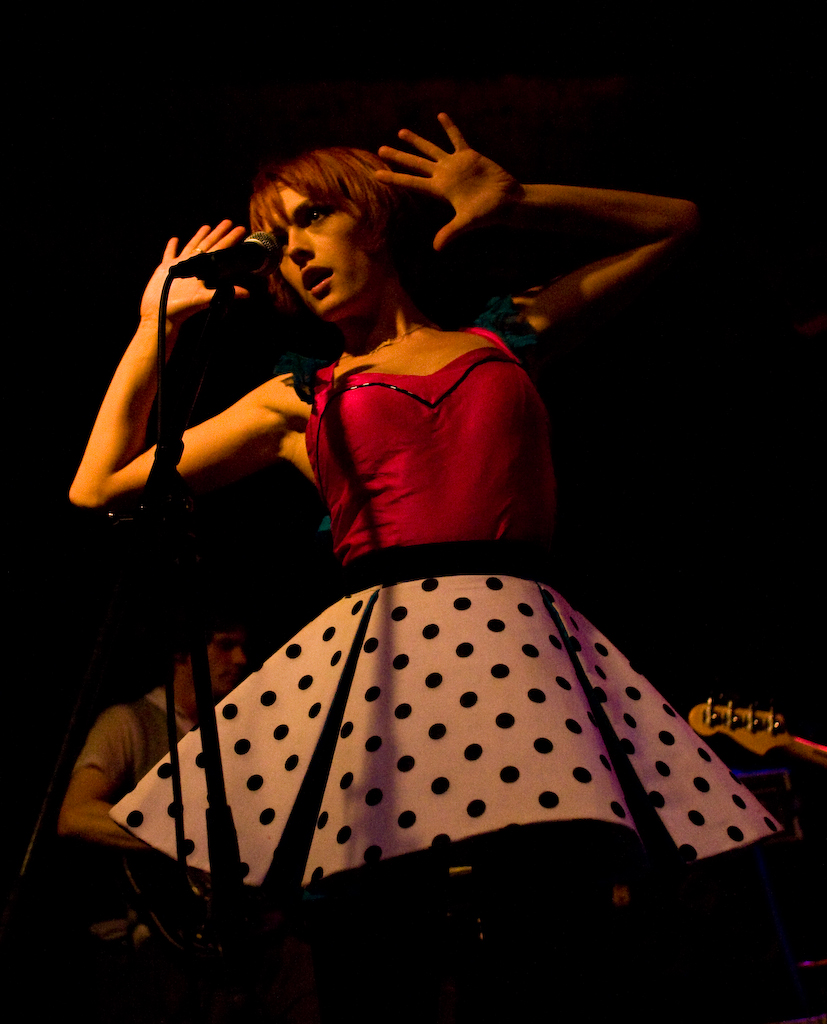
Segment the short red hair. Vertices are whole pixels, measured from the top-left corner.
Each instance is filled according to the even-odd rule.
[[[315,203],[348,212],[358,220],[362,230],[362,241],[368,251],[377,252],[386,244],[393,255],[394,243],[403,214],[410,204],[407,196],[403,191],[379,182],[375,176],[375,171],[389,168],[380,158],[367,151],[342,146],[309,151],[292,159],[265,165],[256,176],[249,208],[251,231],[278,232],[287,220],[281,195],[282,191],[289,188]],[[270,278],[270,290],[279,308],[296,309],[296,303],[277,270]]]

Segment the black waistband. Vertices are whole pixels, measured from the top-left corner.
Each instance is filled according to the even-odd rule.
[[[501,541],[487,542],[455,542],[405,547],[376,551],[355,560],[342,569],[345,593],[356,593],[369,587],[450,575],[502,575],[548,582],[548,553],[536,545],[528,543]]]

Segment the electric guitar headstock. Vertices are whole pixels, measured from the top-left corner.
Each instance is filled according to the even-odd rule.
[[[706,702],[693,707],[688,716],[688,722],[699,735],[706,736],[723,733],[753,753],[763,756],[773,748],[782,747],[794,755],[827,767],[827,747],[793,735],[789,733],[783,716],[775,712],[774,708],[760,709],[754,704],[737,707],[733,701],[717,703],[710,697]]]

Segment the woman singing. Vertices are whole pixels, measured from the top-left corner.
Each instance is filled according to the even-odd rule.
[[[345,571],[346,596],[292,639],[218,708],[224,772],[248,884],[257,886],[282,871],[320,895],[319,981],[329,1019],[433,1020],[445,917],[442,882],[453,868],[471,867],[482,906],[500,907],[480,916],[488,967],[477,974],[476,1019],[535,1020],[549,970],[589,974],[586,921],[604,894],[597,880],[622,846],[669,846],[684,862],[744,846],[776,828],[761,807],[608,640],[551,588],[544,566],[551,542],[555,495],[547,413],[527,369],[572,344],[627,303],[656,276],[697,229],[693,203],[641,194],[555,185],[525,185],[469,146],[444,113],[445,149],[405,130],[399,137],[415,151],[318,150],[260,173],[251,203],[251,227],[277,236],[284,250],[271,290],[283,308],[293,304],[339,330],[342,354],[328,365],[276,376],[215,417],[186,431],[179,471],[196,495],[286,459],[315,483],[330,515],[334,550]],[[443,330],[418,308],[399,272],[400,233],[411,230],[406,198],[412,192],[441,201],[454,212],[432,242],[438,251],[462,233],[489,226],[567,232],[605,240],[607,256],[493,306],[494,314],[465,330]],[[171,265],[200,252],[215,252],[243,241],[245,230],[226,222],[202,229],[181,248],[173,238],[143,297],[140,326],[107,392],[71,491],[72,502],[93,508],[128,503],[142,493],[155,454],[144,439],[156,385],[156,334],[160,291]],[[152,772],[114,811],[115,819],[150,844],[175,855],[169,780]],[[194,732],[179,747],[190,864],[207,869],[199,735]],[[166,324],[170,350],[183,321],[209,304],[212,293],[200,282],[181,278],[171,287]]]

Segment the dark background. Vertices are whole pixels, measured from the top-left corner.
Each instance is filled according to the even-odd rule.
[[[416,21],[408,10],[395,26],[367,10],[357,17],[318,12],[306,18],[256,11],[243,29],[193,13],[198,30],[146,13],[115,24],[22,20],[12,38],[14,81],[6,97],[11,182],[6,193],[17,272],[7,282],[6,448],[8,577],[12,612],[6,722],[7,812],[13,824],[3,857],[15,872],[40,810],[130,544],[128,531],[70,507],[65,496],[106,384],[135,326],[139,296],[170,235],[188,236],[201,224],[229,216],[244,224],[251,179],[262,156],[303,145],[348,144],[375,150],[405,125],[438,140],[437,112],[448,110],[474,145],[522,178],[670,194],[695,200],[704,217],[701,237],[654,289],[542,381],[553,420],[560,489],[556,583],[682,711],[719,693],[776,705],[796,733],[824,742],[822,636],[815,610],[822,577],[814,526],[820,463],[815,428],[821,395],[815,371],[824,319],[824,206],[816,159],[825,97],[813,17],[792,7],[781,24],[680,18],[631,21],[599,5],[589,19],[560,14],[469,23],[447,12]],[[210,566],[231,568],[230,587],[267,611],[262,647],[279,642],[317,606],[320,559],[312,543],[314,502],[291,473],[276,470],[197,506],[201,542]],[[205,382],[204,411],[232,399],[267,376],[281,342],[253,305],[235,309]],[[154,566],[129,578],[129,607],[137,622],[153,604]],[[120,647],[107,674],[103,699],[134,683],[134,658]],[[720,749],[735,767],[759,766],[732,743]],[[473,255],[449,285],[458,292],[473,279]],[[811,773],[795,766],[808,793]]]

